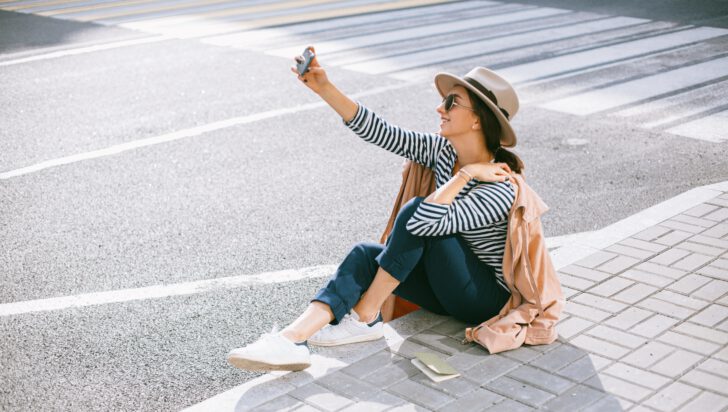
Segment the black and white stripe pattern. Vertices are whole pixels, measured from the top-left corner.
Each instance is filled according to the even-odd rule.
[[[474,178],[466,185],[449,205],[423,201],[407,224],[407,229],[413,234],[419,236],[440,236],[458,233],[464,238],[479,259],[495,269],[498,283],[507,290],[509,290],[503,279],[502,264],[507,232],[508,214],[515,197],[514,189],[510,182],[481,182]],[[444,137],[436,133],[424,133],[411,131],[391,124],[366,107],[358,101],[357,113],[350,122],[343,123],[365,141],[435,170],[436,187],[439,188],[449,181],[457,156],[455,149]]]

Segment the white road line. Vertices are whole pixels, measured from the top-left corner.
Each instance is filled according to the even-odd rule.
[[[99,51],[112,49],[130,46],[158,42],[173,39],[171,36],[161,35],[160,36],[146,37],[145,38],[119,41],[89,46],[58,51],[37,55],[5,61],[0,61],[0,66],[8,66],[18,64],[51,59],[68,56],[77,55]]]
[[[29,166],[0,173],[0,181],[58,166],[117,154],[139,148],[196,136],[230,127],[250,123],[283,115],[317,109],[328,106],[327,102],[317,102],[289,108],[278,109],[260,113],[223,120],[166,134],[119,144],[106,148],[48,160]],[[420,81],[409,81],[400,84],[385,86],[350,95],[353,100],[361,97],[403,88],[418,84]]]
[[[714,60],[696,64],[654,75],[618,84],[614,86],[586,92],[545,103],[539,106],[552,110],[578,115],[587,115],[615,108],[692,86],[728,75],[728,56]]]
[[[688,122],[679,125],[665,130],[669,133],[718,143],[728,141],[728,111],[724,111]],[[727,159],[724,156],[724,161]]]
[[[342,68],[370,74],[380,74],[434,64],[441,62],[480,56],[499,51],[550,41],[588,34],[600,31],[620,28],[643,23],[648,20],[626,17],[617,17],[594,21],[582,22],[559,27],[554,27],[496,38],[492,38],[455,45],[447,46],[445,54],[441,48],[410,53],[400,56],[394,56],[374,59],[361,63],[343,65]]]
[[[317,50],[324,51],[329,54],[357,48],[398,41],[404,41],[422,37],[443,35],[454,32],[480,28],[498,24],[511,23],[529,19],[548,17],[559,14],[570,13],[566,10],[549,8],[541,8],[529,9],[522,7],[518,10],[513,10],[507,13],[472,18],[446,22],[435,25],[421,26],[375,33],[368,35],[353,37],[337,40],[318,42],[315,46]],[[307,44],[302,43],[275,49],[267,50],[265,54],[284,57],[296,56]],[[333,60],[329,59],[332,64],[340,64]],[[448,47],[447,55],[451,54]]]
[[[520,83],[545,78],[566,72],[570,72],[616,61],[672,48],[728,34],[728,30],[719,28],[701,27],[641,39],[569,54],[548,59],[544,59],[530,63],[508,67],[500,70],[505,78],[514,83]]]
[[[204,293],[219,290],[236,288],[241,286],[289,282],[298,280],[330,276],[336,271],[337,265],[323,265],[294,270],[289,270],[261,273],[254,275],[243,275],[172,284],[90,293],[59,297],[0,304],[0,316],[8,316],[36,312],[59,310],[89,306],[138,300]]]
[[[0,304],[0,317],[29,313],[49,311],[138,300],[163,298],[165,297],[205,293],[222,289],[229,289],[249,285],[281,283],[305,279],[331,276],[335,271],[338,265],[323,265],[299,269],[268,272],[252,275],[243,275],[171,284],[82,294]],[[548,247],[555,247],[575,242],[592,232],[586,232],[546,239]]]
[[[258,29],[235,33],[211,36],[199,39],[204,43],[242,48],[258,51],[266,50],[274,45],[278,45],[293,38],[297,41],[309,34],[323,32],[328,29],[339,29],[343,27],[351,27],[364,24],[382,24],[396,20],[438,13],[446,14],[474,8],[482,9],[504,5],[491,1],[474,1],[465,3],[456,3],[406,9],[370,14],[356,15],[327,20],[301,23],[281,28]],[[318,43],[313,44],[318,48]]]

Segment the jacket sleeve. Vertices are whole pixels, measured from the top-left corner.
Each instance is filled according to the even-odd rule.
[[[360,101],[356,101],[358,106],[357,113],[350,122],[343,121],[345,125],[365,141],[372,143],[391,152],[409,159],[430,168],[434,168],[437,160],[437,155],[447,142],[445,138],[436,133],[426,133],[416,132],[400,127],[391,124],[365,106]]]
[[[442,236],[485,227],[502,221],[508,218],[509,212],[515,198],[515,193],[513,187],[509,182],[501,183],[488,183],[480,183],[461,199],[453,200],[451,204],[441,204],[423,201],[419,205],[415,212],[406,225],[407,230],[415,236]]]

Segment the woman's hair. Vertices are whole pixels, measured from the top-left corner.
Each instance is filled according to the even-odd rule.
[[[488,150],[495,155],[495,162],[502,162],[507,164],[513,172],[520,174],[525,167],[520,158],[514,153],[501,146],[500,141],[502,131],[500,123],[493,112],[480,97],[470,90],[466,88],[468,94],[476,114],[479,117]]]

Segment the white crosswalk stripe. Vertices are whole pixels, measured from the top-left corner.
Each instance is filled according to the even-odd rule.
[[[278,2],[218,0],[210,2],[190,1],[185,3],[153,0],[123,2],[95,1],[36,1],[2,2],[0,8],[61,18],[112,24],[156,34],[193,39],[206,43],[255,51],[290,59],[308,45],[315,45],[325,65],[375,75],[384,75],[399,79],[430,79],[434,73],[482,65],[495,68],[522,90],[522,103],[579,116],[603,114],[649,129],[712,142],[727,141],[725,78],[728,74],[728,65],[724,56],[728,51],[728,29],[689,26],[629,17],[611,16],[546,7],[488,1],[450,2],[446,0],[401,0],[396,2],[324,0]]]

